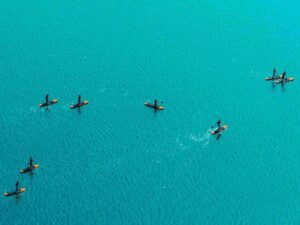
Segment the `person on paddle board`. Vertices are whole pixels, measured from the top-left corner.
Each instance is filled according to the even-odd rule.
[[[19,192],[19,181],[17,181],[16,184],[16,192]]]
[[[272,80],[275,80],[276,69],[274,67],[273,73]]]
[[[157,103],[159,102],[155,99],[154,102],[154,108],[157,109],[158,107]]]
[[[33,162],[32,155],[29,160],[29,167],[30,171],[33,170]]]
[[[221,122],[220,118],[217,122],[218,129],[222,128],[221,127]]]
[[[81,96],[79,94],[78,99],[78,105],[80,105],[81,101]]]
[[[49,94],[47,94],[46,97],[46,103],[48,106],[49,102]]]

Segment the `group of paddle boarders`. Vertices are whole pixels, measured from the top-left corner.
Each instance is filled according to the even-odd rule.
[[[39,168],[39,164],[33,164],[33,159],[34,158],[30,157],[28,165],[29,166],[24,169],[20,170],[20,173],[32,173],[34,169],[35,169]],[[217,127],[210,132],[213,135],[222,135],[220,134],[228,128],[228,126],[226,125],[221,125],[221,120],[217,120]],[[162,110],[166,109],[161,105],[160,105],[158,100],[156,99],[155,98],[154,103],[146,102],[144,104],[145,106],[153,109],[155,111]],[[19,185],[20,187],[19,181],[17,181],[15,190],[11,192],[5,192],[4,195],[7,196],[18,195],[26,191],[26,188],[20,188]],[[58,100],[56,99],[49,100],[49,95],[48,93],[45,97],[45,102],[39,104],[39,107],[47,107],[47,108],[51,105],[58,103]],[[70,108],[79,108],[83,106],[88,104],[88,101],[81,101],[81,97],[79,94],[77,103],[71,105]],[[283,77],[284,80],[284,74],[282,77]]]
[[[39,107],[46,107],[46,111],[49,111],[49,106],[50,106],[54,104],[58,103],[58,99],[55,99],[49,100],[49,95],[48,93],[45,97],[45,102],[39,104]],[[83,106],[88,104],[88,101],[87,100],[81,101],[81,95],[79,95],[78,98],[77,103],[71,105],[70,107],[71,109],[78,108],[79,108]]]
[[[265,80],[268,81],[273,81],[273,84],[282,84],[282,85],[288,82],[294,81],[294,78],[292,77],[286,77],[286,72],[284,72],[284,73],[280,75],[276,75],[276,69],[274,68],[272,77],[266,77]]]
[[[291,81],[295,81],[293,77],[286,77],[286,72],[280,75],[276,75],[276,68],[275,70],[274,68],[272,77],[266,77],[265,80],[268,81],[273,81],[274,84],[284,84]],[[218,126],[209,132],[213,135],[220,136],[222,132],[226,130],[229,127],[226,125],[222,125],[222,121],[218,120],[216,124]],[[150,108],[154,110],[155,111],[160,111],[165,109],[164,106],[160,105],[158,100],[156,98],[153,103],[148,102],[148,101],[144,103],[145,106]],[[34,158],[30,157],[28,165],[29,166],[24,169],[20,170],[20,173],[32,173],[34,169],[40,168],[38,164],[33,164],[33,159]],[[20,184],[18,180],[15,186],[15,190],[11,192],[5,192],[4,195],[7,196],[18,195],[26,191],[26,188],[20,188]],[[45,97],[45,102],[39,104],[39,107],[46,107],[46,111],[50,109],[48,107],[59,102],[57,101],[59,100],[55,99],[49,100],[49,95],[48,93]],[[78,97],[77,103],[71,105],[70,108],[72,109],[81,107],[88,104],[87,100],[82,101],[80,94]]]
[[[33,164],[33,160],[34,161],[32,157],[30,157],[28,164],[29,165],[25,168],[20,170],[20,173],[28,173],[32,174],[33,170],[39,168],[39,164]],[[18,180],[15,185],[15,190],[10,192],[6,192],[5,191],[4,196],[17,196],[21,193],[25,192],[26,190],[26,188],[20,188],[20,183]]]

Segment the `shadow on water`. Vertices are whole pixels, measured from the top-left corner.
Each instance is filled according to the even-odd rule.
[[[162,113],[160,111],[162,110],[153,109],[153,114],[155,119],[158,113]]]
[[[284,93],[286,91],[284,83],[282,83],[281,85],[281,89]]]
[[[16,195],[15,196],[15,200],[18,205],[20,203],[22,198],[21,195],[22,194],[18,194]]]
[[[222,136],[222,134],[217,134],[216,136],[216,140],[219,141]]]
[[[80,106],[77,110],[77,112],[80,116],[81,114],[81,110]]]
[[[272,82],[272,91],[275,91],[275,86],[276,86],[274,82]]]
[[[276,86],[280,86],[278,85],[276,85],[275,82],[272,82],[271,88],[273,92],[276,90]],[[284,93],[286,90],[285,84],[283,82],[281,85],[280,83],[281,89]]]
[[[46,113],[50,113],[51,111],[49,107],[46,107],[45,110]]]
[[[34,177],[34,172],[32,171],[28,173],[29,179],[30,177],[30,182],[32,182]]]

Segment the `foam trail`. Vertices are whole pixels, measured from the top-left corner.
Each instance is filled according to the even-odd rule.
[[[187,149],[186,148],[185,144],[182,142],[184,141],[182,141],[178,138],[176,138],[176,141],[174,142],[176,142],[178,147],[183,150]]]
[[[37,113],[37,107],[32,107],[31,106],[30,111],[35,113],[36,111]]]
[[[203,148],[205,148],[209,145],[209,141],[211,136],[210,133],[211,129],[208,129],[207,131],[203,133],[195,134],[191,133],[189,136],[189,139],[195,141],[195,142],[199,142],[201,143]]]

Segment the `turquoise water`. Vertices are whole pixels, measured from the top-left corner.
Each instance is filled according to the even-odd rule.
[[[300,41],[298,3],[291,1],[200,1],[189,0],[163,1],[129,1],[64,0],[42,1],[30,0],[26,1],[2,1],[0,17],[0,65],[1,87],[0,131],[1,143],[0,191],[11,190],[18,178],[27,190],[19,199],[0,197],[0,224],[54,224],[150,225],[249,224],[300,224],[300,140],[297,136],[300,108],[299,63]],[[296,78],[295,82],[273,88],[271,84],[264,81],[264,77],[271,74],[274,67]],[[209,129],[220,118],[230,127],[218,141],[209,135]],[[42,167],[32,176],[18,174],[19,169],[25,166],[31,154]],[[59,99],[59,104],[52,107],[50,114],[36,107],[43,100],[46,93]],[[156,113],[143,106],[143,102],[155,98],[164,101],[165,111]],[[75,101],[79,93],[91,103],[79,111],[67,108]]]

